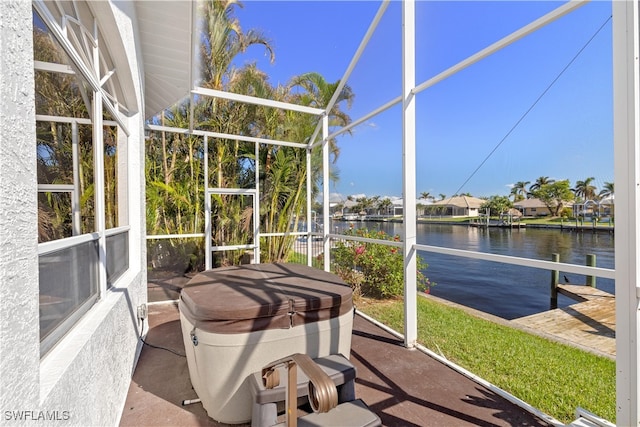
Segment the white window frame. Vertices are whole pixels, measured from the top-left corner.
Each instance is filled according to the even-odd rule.
[[[126,225],[107,230],[105,224],[104,133],[104,126],[117,127],[118,137],[118,156],[126,152],[127,143],[123,140],[130,135],[125,122],[117,108],[123,108],[103,86],[112,86],[109,78],[113,73],[113,69],[104,76],[100,77],[100,64],[104,62],[100,48],[97,24],[94,18],[91,24],[92,29],[87,29],[83,23],[72,17],[62,16],[62,24],[58,23],[48,8],[49,4],[41,0],[33,0],[33,8],[50,32],[79,71],[81,77],[87,81],[92,90],[90,115],[93,119],[36,115],[36,121],[51,121],[61,123],[70,123],[73,127],[74,184],[62,186],[42,184],[38,185],[38,192],[71,192],[72,198],[73,236],[39,244],[38,249],[39,256],[71,248],[90,241],[98,241],[98,292],[78,306],[75,311],[41,342],[41,358],[64,337],[64,335],[108,292],[106,236],[130,232],[130,227]],[[80,234],[79,219],[79,186],[76,169],[77,159],[77,124],[91,125],[92,127],[95,199],[95,232]],[[128,211],[128,192],[122,194],[121,190],[127,186],[129,170],[125,155],[124,163],[125,169],[121,171],[122,161],[118,161],[118,222],[129,224]],[[81,30],[83,38],[90,41],[88,53],[79,53],[69,38],[68,22],[73,22]],[[71,66],[35,61],[34,69],[68,74],[75,74]],[[113,120],[103,120],[103,105],[109,112]],[[128,265],[131,265],[131,242],[129,242],[129,256]],[[85,59],[91,62],[86,64]]]

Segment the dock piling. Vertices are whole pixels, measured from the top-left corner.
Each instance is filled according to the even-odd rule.
[[[596,255],[594,254],[587,254],[586,257],[586,265],[590,267],[595,267],[596,265]],[[594,288],[596,287],[596,277],[594,276],[587,276],[586,279],[586,285],[590,286]]]
[[[551,270],[550,293],[550,309],[556,309],[557,307],[558,291],[557,287],[559,279],[559,270]],[[552,262],[559,262],[560,256],[558,253],[552,253]]]

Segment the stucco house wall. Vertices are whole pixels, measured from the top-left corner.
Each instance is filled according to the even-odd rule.
[[[15,409],[33,409],[39,406],[39,368],[38,291],[37,220],[35,157],[35,120],[32,54],[30,47],[32,37],[31,30],[31,2],[18,2],[0,2],[0,96],[3,101],[0,105],[0,214],[0,280],[3,290],[0,294],[0,406],[3,411]]]
[[[0,188],[0,280],[3,290],[0,297],[0,425],[34,425],[34,419],[42,421],[44,425],[117,425],[141,345],[142,322],[137,317],[137,307],[146,302],[144,183],[142,81],[136,46],[135,14],[131,2],[118,2],[117,8],[111,2],[97,2],[101,14],[116,23],[119,33],[109,37],[121,37],[125,51],[115,54],[126,55],[131,69],[118,69],[118,73],[131,73],[135,95],[138,100],[138,111],[125,119],[131,134],[128,140],[128,160],[129,270],[114,283],[61,341],[44,356],[40,358],[37,196],[34,73],[32,38],[32,2],[23,1],[0,1],[0,98]]]
[[[549,209],[541,200],[534,198],[526,199],[514,203],[514,208],[522,212],[523,216],[527,217],[546,216],[551,215],[551,211]],[[571,207],[571,203],[565,203],[564,206],[567,207]]]

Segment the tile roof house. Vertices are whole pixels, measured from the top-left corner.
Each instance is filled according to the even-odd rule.
[[[477,217],[480,213],[480,207],[487,201],[482,199],[470,196],[454,196],[443,200],[437,201],[428,206],[428,210],[433,211],[445,216],[462,217]]]
[[[522,212],[523,216],[528,217],[547,216],[552,214],[548,207],[539,199],[535,198],[529,198],[514,203],[514,208]],[[563,207],[572,207],[574,203],[570,202],[564,202]]]

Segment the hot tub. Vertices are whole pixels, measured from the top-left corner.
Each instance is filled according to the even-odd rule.
[[[233,424],[244,423],[250,421],[252,404],[247,380],[248,376],[270,362],[294,353],[304,353],[314,358],[340,353],[349,358],[353,317],[352,289],[336,275],[318,269],[296,264],[251,264],[214,269],[198,274],[183,288],[179,304],[181,325],[191,382],[209,416],[219,422]]]

